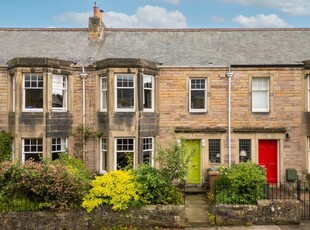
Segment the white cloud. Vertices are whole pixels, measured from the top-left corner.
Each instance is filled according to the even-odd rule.
[[[310,1],[308,0],[221,0],[219,1],[231,2],[236,4],[240,4],[250,6],[260,6],[274,8],[291,15],[302,16],[310,16]]]
[[[131,28],[129,27],[142,28],[186,28],[187,24],[185,16],[181,12],[177,11],[168,11],[163,8],[155,6],[145,5],[147,6],[139,7],[134,15],[129,15],[121,13],[113,12],[107,12],[104,17],[105,23],[107,27],[124,27]]]
[[[239,24],[243,27],[252,28],[283,28],[292,27],[292,26],[288,24],[277,16],[278,15],[273,14],[269,15],[260,14],[255,16],[250,17],[246,17],[242,15],[240,15],[233,19],[233,21]]]
[[[129,15],[112,11],[104,13],[104,22],[107,27],[120,28],[183,28],[187,28],[187,21],[184,15],[179,11],[168,11],[164,8],[159,7],[155,6],[145,5],[147,6],[139,7],[134,15]],[[69,22],[75,25],[85,27],[88,25],[88,19],[92,16],[92,12],[77,13],[75,12],[68,12],[60,15],[55,16],[55,20],[61,22]]]
[[[69,22],[74,24],[78,26],[86,27],[88,24],[88,18],[92,16],[92,12],[80,12],[82,13],[74,12],[69,12],[59,15],[55,16],[54,18],[56,21],[63,22]]]

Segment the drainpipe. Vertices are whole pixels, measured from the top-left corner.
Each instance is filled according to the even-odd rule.
[[[231,167],[231,78],[232,78],[234,73],[232,72],[231,71],[231,66],[229,66],[229,70],[226,74],[226,76],[228,79],[228,166]]]
[[[83,159],[85,163],[86,157],[86,153],[85,138],[84,140],[85,135],[86,119],[86,105],[85,101],[86,95],[85,82],[87,78],[88,74],[86,72],[85,74],[84,65],[82,68],[82,74],[81,72],[80,76],[82,80],[82,121],[83,131],[82,135],[83,135],[82,141],[83,147],[82,151],[83,153]]]

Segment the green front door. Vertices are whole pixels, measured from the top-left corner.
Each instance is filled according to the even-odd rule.
[[[187,183],[190,184],[200,184],[201,180],[200,160],[200,140],[186,140],[187,148],[188,146],[188,151],[190,151],[192,155],[189,165],[189,167],[187,177]]]

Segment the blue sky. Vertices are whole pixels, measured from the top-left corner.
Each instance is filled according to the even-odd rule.
[[[287,27],[297,28],[302,27],[310,27],[310,0],[96,0],[97,6],[104,11],[104,22],[107,27],[118,28],[118,27],[149,28],[255,28],[261,28],[272,27],[276,28]],[[23,27],[28,28],[76,28],[88,26],[88,19],[92,14],[92,10],[95,0],[0,0],[0,27],[9,28]]]

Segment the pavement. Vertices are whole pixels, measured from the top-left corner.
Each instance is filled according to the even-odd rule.
[[[208,212],[211,213],[211,207],[208,202],[204,193],[197,193],[187,194],[185,197],[185,212],[187,220],[188,226],[184,229],[189,230],[297,230],[295,229],[302,230],[310,230],[310,220],[302,221],[300,225],[263,225],[241,226],[212,226],[208,218]]]
[[[243,226],[219,226],[199,227],[188,227],[184,229],[186,230],[297,230],[295,229],[302,230],[310,230],[310,220],[306,220],[308,221],[302,221],[300,225],[263,225]]]

